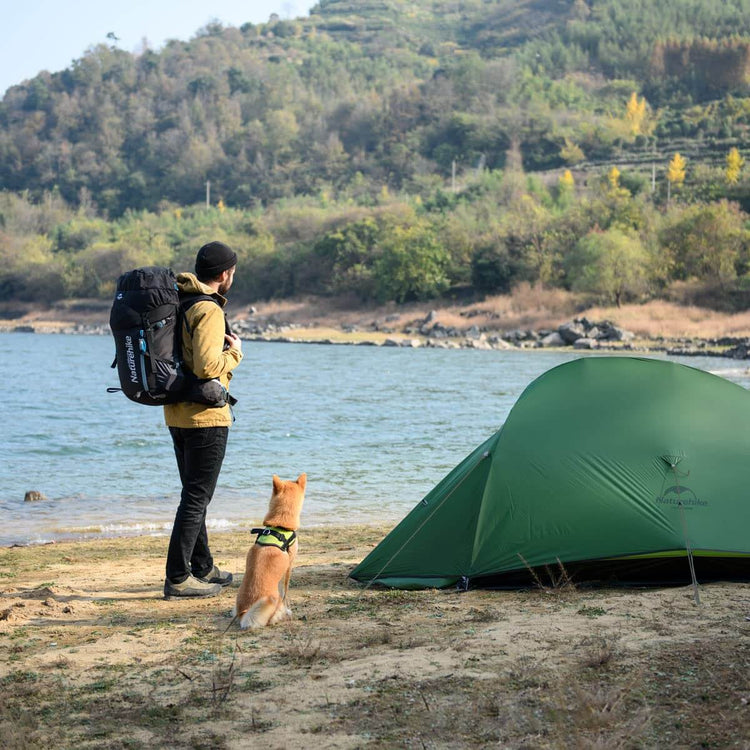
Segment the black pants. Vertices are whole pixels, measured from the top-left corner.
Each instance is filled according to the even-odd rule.
[[[212,498],[224,458],[228,434],[228,427],[187,428],[170,427],[182,486],[181,500],[176,514],[168,551],[165,576],[173,583],[182,583],[191,573],[198,578],[207,575],[213,567],[213,560],[209,547],[205,521],[207,508]]]

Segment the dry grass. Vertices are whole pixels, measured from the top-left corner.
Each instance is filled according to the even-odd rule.
[[[344,299],[309,297],[292,300],[271,301],[255,305],[257,314],[264,317],[272,317],[305,326],[335,328],[345,325],[367,326],[375,321],[394,329],[400,329],[409,325],[419,325],[432,310],[436,312],[435,320],[447,327],[467,328],[473,325],[502,329],[553,327],[575,315],[581,304],[580,297],[560,290],[550,290],[524,283],[514,289],[513,294],[488,297],[479,302],[459,304],[444,300],[398,305],[391,303],[379,306],[364,306],[349,298]],[[235,314],[246,314],[247,308],[243,308]]]
[[[617,307],[587,306],[582,296],[559,290],[523,283],[516,287],[511,294],[488,297],[480,301],[461,305],[444,301],[400,306],[388,305],[372,308],[359,308],[349,300],[309,298],[299,300],[270,302],[257,305],[258,313],[264,316],[272,316],[313,329],[319,327],[338,329],[343,325],[366,326],[376,320],[396,330],[420,324],[432,309],[436,312],[435,320],[444,326],[466,329],[473,325],[499,331],[552,329],[575,317],[586,317],[592,321],[609,320],[643,338],[719,338],[725,336],[750,337],[750,311],[735,313],[723,313],[692,305],[660,300]],[[305,332],[305,338],[341,338],[327,332],[324,337],[309,330]],[[365,337],[373,340],[374,334]]]
[[[640,336],[675,338],[683,337],[708,339],[726,336],[739,337],[750,337],[750,311],[731,314],[717,312],[693,306],[685,306],[663,301],[653,301],[642,305],[624,305],[620,308],[593,307],[586,311],[585,315],[591,320],[609,319]]]

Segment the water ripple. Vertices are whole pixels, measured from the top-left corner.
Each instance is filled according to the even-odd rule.
[[[209,523],[222,528],[261,520],[271,492],[271,474],[292,477],[308,472],[308,491],[303,520],[309,525],[346,521],[398,521],[458,462],[500,427],[521,392],[537,376],[560,363],[580,357],[579,353],[412,350],[247,343],[243,362],[231,387],[239,402],[216,495],[209,511]],[[127,533],[169,533],[180,489],[171,441],[160,409],[133,404],[120,395],[105,393],[116,377],[110,366],[113,348],[107,337],[0,334],[0,366],[9,372],[35,372],[19,389],[10,378],[0,379],[5,448],[0,468],[0,509],[4,518],[0,544]],[[750,373],[735,362],[705,358],[677,360],[722,374],[748,388]],[[38,503],[23,503],[26,490],[39,490],[51,499]],[[65,374],[75,372],[74,383]]]

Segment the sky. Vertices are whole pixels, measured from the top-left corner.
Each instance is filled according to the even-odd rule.
[[[0,16],[4,21],[0,35],[0,99],[8,88],[33,77],[42,70],[56,72],[69,67],[72,61],[81,57],[91,45],[114,42],[106,37],[111,32],[119,38],[115,45],[128,52],[141,51],[143,38],[147,39],[151,49],[159,50],[167,39],[187,40],[208,23],[217,19],[227,26],[239,26],[247,22],[258,23],[267,22],[273,12],[284,18],[306,16],[314,0],[160,0],[68,0],[0,0]]]

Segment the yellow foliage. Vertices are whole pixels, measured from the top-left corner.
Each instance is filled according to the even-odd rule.
[[[612,190],[616,190],[619,186],[619,180],[621,173],[619,169],[614,165],[609,172],[607,176],[610,186]]]
[[[631,134],[634,136],[644,133],[644,124],[646,117],[646,101],[644,96],[639,102],[636,92],[633,92],[626,106],[626,120],[629,126]]]
[[[728,184],[736,184],[739,180],[740,172],[744,164],[744,160],[737,148],[733,147],[726,156],[726,169],[725,173]]]
[[[667,174],[667,179],[669,183],[679,185],[683,183],[685,179],[686,160],[677,152],[669,163]]]
[[[573,188],[575,183],[573,176],[570,170],[566,169],[563,174],[559,178],[559,183],[560,187],[564,189],[569,190]]]
[[[565,140],[565,145],[561,148],[560,153],[561,157],[569,164],[577,164],[585,159],[585,155],[582,149],[577,144],[566,137]]]
[[[220,213],[224,213],[226,209],[226,207],[223,201],[223,199],[220,199],[217,204],[217,207]]]

